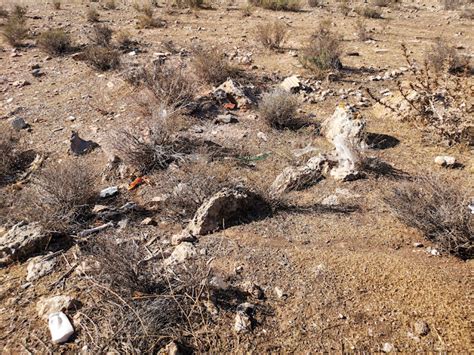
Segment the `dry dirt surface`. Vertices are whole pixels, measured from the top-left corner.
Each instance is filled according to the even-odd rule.
[[[272,11],[238,2],[215,2],[193,9],[173,7],[159,0],[153,16],[164,21],[162,28],[137,28],[139,13],[131,0],[116,1],[116,9],[104,9],[106,2],[62,1],[60,9],[55,9],[50,1],[0,1],[0,5],[10,11],[14,4],[27,5],[28,36],[16,50],[4,38],[0,45],[0,135],[16,135],[22,148],[40,155],[44,161],[27,178],[0,184],[0,237],[22,218],[35,223],[35,217],[51,212],[44,201],[34,201],[35,182],[43,170],[69,162],[70,166],[93,171],[95,192],[114,185],[119,187],[118,197],[98,200],[93,204],[119,207],[130,201],[139,206],[135,212],[111,217],[111,228],[80,238],[79,232],[108,222],[94,217],[65,233],[52,233],[46,246],[34,255],[55,252],[56,264],[50,273],[34,281],[26,281],[28,260],[23,259],[0,268],[0,347],[3,353],[158,353],[174,353],[169,343],[177,344],[180,352],[241,353],[387,352],[436,352],[473,353],[472,259],[453,256],[425,238],[422,232],[401,223],[390,211],[383,197],[406,179],[435,174],[474,197],[474,151],[467,141],[451,145],[369,98],[366,88],[380,96],[397,92],[397,80],[411,79],[401,47],[405,43],[412,58],[421,62],[437,39],[441,37],[461,54],[473,58],[474,30],[472,19],[462,15],[472,4],[460,5],[449,11],[436,1],[404,1],[378,8],[383,18],[364,20],[371,39],[362,42],[356,35],[356,21],[362,17],[352,11],[345,17],[340,8],[342,2],[324,1],[316,8],[304,4],[300,11]],[[270,216],[226,228],[191,239],[194,257],[181,263],[189,272],[202,267],[210,286],[206,308],[195,288],[190,297],[201,312],[212,315],[193,318],[194,307],[182,321],[160,330],[159,337],[140,329],[148,319],[141,313],[125,325],[148,341],[144,347],[123,345],[131,339],[113,337],[121,332],[121,323],[106,323],[98,316],[112,317],[103,306],[109,300],[125,313],[133,302],[157,294],[157,290],[132,289],[129,300],[102,277],[107,272],[84,266],[94,252],[94,241],[107,239],[138,245],[145,259],[125,268],[142,268],[145,263],[158,274],[164,272],[161,265],[174,249],[171,237],[185,228],[196,209],[191,201],[177,212],[163,201],[174,192],[192,186],[203,194],[217,192],[212,184],[241,184],[258,191],[266,191],[283,168],[300,164],[313,156],[333,149],[318,127],[342,103],[354,105],[372,137],[385,137],[378,149],[368,149],[368,154],[392,165],[401,176],[370,175],[354,181],[341,182],[327,177],[303,190],[287,192]],[[128,70],[164,57],[189,64],[198,45],[207,51],[217,47],[240,72],[235,79],[245,85],[254,85],[256,99],[294,74],[314,89],[311,94],[298,93],[298,114],[308,122],[302,128],[281,130],[270,127],[261,117],[256,105],[232,110],[236,123],[219,122],[215,117],[227,111],[221,102],[212,114],[181,113],[165,126],[168,131],[196,141],[221,145],[214,157],[209,146],[184,154],[164,169],[149,170],[140,186],[128,190],[129,183],[142,175],[130,168],[123,173],[107,174],[106,166],[114,154],[118,131],[126,128],[144,132],[157,120],[158,104],[150,116],[143,103],[149,96],[125,79]],[[99,72],[80,57],[90,40],[93,26],[85,17],[89,8],[98,8],[100,23],[113,29],[112,46],[119,31],[127,31],[134,44],[122,52],[120,68]],[[319,24],[328,20],[330,30],[342,37],[341,70],[336,77],[317,77],[300,63],[298,55]],[[37,303],[41,298],[67,294],[79,302],[65,311],[74,326],[75,335],[65,344],[52,344],[47,322],[38,315]],[[48,55],[37,44],[39,33],[59,27],[71,35],[76,50],[61,56]],[[277,51],[263,48],[256,38],[256,27],[274,20],[284,23],[289,33],[283,47]],[[99,145],[91,151],[76,157],[70,150],[72,132]],[[239,332],[234,326],[239,304],[252,303],[251,326]],[[198,79],[191,64],[186,74],[195,80],[194,99],[209,98],[214,86]],[[451,170],[433,163],[436,155],[454,156],[459,164]],[[29,127],[15,131],[11,120],[21,116]],[[471,94],[474,83],[471,72],[463,75]],[[257,296],[248,290],[248,284],[256,284],[263,294]],[[126,266],[128,249],[116,254]],[[473,123],[472,108],[465,121]],[[165,315],[172,312],[164,306],[160,311]],[[7,19],[0,17],[1,31]],[[353,8],[364,4],[347,3]],[[395,70],[396,76],[383,76]],[[110,338],[99,338],[102,331]],[[32,74],[39,67],[40,75]]]

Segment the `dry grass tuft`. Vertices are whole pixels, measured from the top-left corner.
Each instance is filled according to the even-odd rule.
[[[0,8],[0,18],[8,18],[9,14],[8,10],[4,9],[1,5]]]
[[[342,65],[340,60],[341,52],[341,37],[329,31],[330,23],[326,21],[323,21],[316,32],[311,36],[309,41],[305,48],[303,49],[302,54],[299,58],[303,66],[313,71],[317,76],[321,77],[329,71],[337,71],[341,69]]]
[[[462,4],[462,1],[460,0],[439,0],[439,2],[444,10],[455,10],[459,8]]]
[[[86,18],[88,22],[93,23],[99,22],[100,20],[100,15],[96,8],[91,7],[91,8],[87,10],[86,14]]]
[[[8,183],[13,181],[18,172],[22,170],[28,162],[21,146],[20,146],[17,138],[11,135],[7,134],[2,134],[0,137],[0,186]]]
[[[90,37],[89,38],[93,44],[97,46],[108,47],[110,44],[111,38],[112,40],[113,31],[109,26],[100,24],[97,24],[93,26],[93,31]]]
[[[131,37],[130,32],[129,32],[125,30],[122,30],[116,33],[115,39],[118,50],[119,49],[123,51],[130,51],[136,43],[135,41],[131,39]]]
[[[52,4],[54,9],[59,10],[61,9],[61,1],[59,0],[53,0]]]
[[[114,0],[107,0],[104,5],[103,5],[105,9],[110,10],[115,10],[117,7],[116,1]]]
[[[95,68],[100,71],[106,71],[116,69],[120,66],[120,53],[114,49],[98,46],[89,46],[84,52],[84,57],[86,62],[87,62]]]
[[[72,50],[71,41],[69,34],[64,31],[60,29],[54,29],[43,32],[39,37],[38,42],[38,46],[44,51],[49,54],[54,55],[62,55],[66,54]]]
[[[446,69],[451,73],[467,72],[470,70],[469,59],[468,57],[459,55],[455,47],[448,45],[443,39],[438,39],[432,47],[431,51],[427,52],[426,56],[426,60],[431,67],[438,73],[439,73]]]
[[[26,8],[16,6],[12,12],[7,19],[2,29],[1,34],[4,39],[11,45],[14,47],[18,47],[22,45],[23,40],[27,38],[28,32],[28,28],[26,22]]]
[[[300,0],[249,0],[249,3],[254,6],[259,7],[270,10],[277,11],[300,11],[302,6]]]
[[[214,85],[219,85],[230,77],[234,77],[239,72],[237,68],[232,65],[228,60],[224,52],[221,51],[216,48],[199,48],[195,49],[192,61],[192,66],[197,77],[203,82]]]
[[[175,3],[178,8],[187,8],[196,9],[202,7],[204,4],[204,0],[175,0]]]
[[[398,219],[409,226],[419,229],[427,239],[432,241],[444,250],[464,259],[471,259],[474,255],[473,237],[474,233],[474,219],[468,207],[471,197],[465,192],[456,188],[452,181],[446,181],[432,176],[417,179],[411,182],[405,182],[395,188],[392,194],[385,197],[385,201]]]
[[[292,128],[296,128],[300,126],[300,121],[297,117],[297,111],[299,103],[297,97],[292,94],[280,89],[273,90],[275,91],[264,94],[258,108],[261,118],[267,122],[272,127],[277,129]]]
[[[382,17],[382,13],[378,9],[368,6],[362,6],[355,8],[355,10],[354,10],[357,14],[366,18],[375,19],[381,19]]]
[[[258,25],[256,29],[256,37],[257,41],[261,43],[264,47],[273,50],[280,49],[286,38],[288,32],[287,27],[285,23],[280,21],[274,21],[274,22],[262,24]]]
[[[370,36],[367,30],[366,24],[364,20],[360,18],[358,18],[356,22],[356,30],[357,36],[360,41],[366,41],[370,39]]]

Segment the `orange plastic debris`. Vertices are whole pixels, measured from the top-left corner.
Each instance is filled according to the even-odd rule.
[[[145,181],[143,177],[139,177],[134,180],[134,181],[129,184],[128,189],[129,191],[134,189],[136,188],[140,185]]]
[[[225,105],[224,103],[224,108],[228,110],[234,110],[236,108],[236,104],[232,103],[226,103]]]

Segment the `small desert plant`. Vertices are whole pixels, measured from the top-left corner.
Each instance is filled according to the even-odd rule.
[[[1,6],[0,7],[0,18],[8,18],[9,14],[9,12]]]
[[[321,1],[319,0],[308,0],[308,6],[312,7],[316,7],[321,6]]]
[[[443,9],[448,10],[454,10],[458,9],[461,5],[462,4],[461,0],[439,0],[439,2],[443,8]]]
[[[114,49],[98,46],[89,46],[84,52],[84,57],[86,61],[91,65],[97,69],[101,71],[105,71],[115,69],[119,67],[120,63],[120,53]]]
[[[297,117],[298,99],[292,94],[280,89],[273,90],[275,91],[264,94],[258,108],[259,113],[262,119],[266,121],[271,127],[279,129],[299,127],[299,121]]]
[[[205,49],[196,47],[192,61],[192,66],[197,77],[207,84],[218,85],[225,81],[227,78],[235,76],[238,72],[238,69],[230,64],[225,54],[221,51],[215,48],[211,48]]]
[[[385,201],[398,219],[409,226],[419,229],[427,239],[431,240],[444,250],[462,258],[469,259],[474,256],[474,218],[468,207],[471,197],[468,193],[457,189],[454,182],[446,181],[436,177],[430,176],[429,177],[419,178],[414,181],[403,183],[394,189],[393,193],[385,197]]]
[[[20,167],[23,165],[22,150],[20,146],[16,137],[6,134],[2,134],[0,137],[0,186],[10,181],[14,178]]]
[[[61,6],[61,1],[59,0],[53,0],[52,4],[54,9],[59,10],[60,10]]]
[[[372,0],[372,5],[379,7],[388,7],[394,4],[399,1],[393,0]]]
[[[466,8],[464,9],[463,9],[459,16],[460,16],[461,19],[465,19],[474,20],[474,9],[470,8]],[[1,14],[0,16],[1,18]]]
[[[60,29],[53,29],[42,33],[39,37],[38,44],[43,50],[49,54],[54,55],[62,55],[68,53],[71,49],[71,40],[69,34]]]
[[[106,25],[97,24],[93,26],[93,31],[90,37],[91,42],[95,45],[105,47],[109,46],[112,38],[113,30],[109,27]]]
[[[320,24],[318,30],[311,36],[307,45],[303,50],[300,59],[303,66],[313,71],[316,75],[321,76],[330,71],[337,71],[341,69],[342,65],[340,61],[341,49],[341,38],[337,35],[333,34],[329,29],[329,23],[325,21]]]
[[[450,73],[456,73],[460,72],[469,71],[469,59],[458,54],[456,49],[452,46],[449,46],[444,40],[438,39],[432,47],[431,51],[427,52],[426,56],[426,60],[431,67],[438,73],[446,69],[446,65]]]
[[[15,5],[11,13],[11,16],[16,18],[25,20],[25,19],[27,12],[27,7],[25,6]]]
[[[357,36],[360,41],[366,41],[370,39],[370,37],[367,30],[365,21],[363,19],[359,18],[358,18],[356,22],[356,32]]]
[[[204,5],[204,0],[175,0],[175,3],[178,8],[198,8]]]
[[[77,160],[70,160],[59,163],[56,163],[46,168],[38,174],[34,181],[32,194],[27,196],[34,196],[26,201],[22,201],[25,205],[25,211],[28,220],[40,222],[46,230],[53,232],[75,232],[84,222],[96,197],[95,182],[96,175],[91,171],[91,167]]]
[[[301,4],[300,0],[249,0],[250,4],[259,7],[275,11],[299,11],[301,8]]]
[[[380,19],[382,18],[382,14],[381,13],[378,9],[368,6],[360,6],[362,7],[357,7],[355,10],[356,13],[366,18],[375,19]]]
[[[244,17],[248,17],[252,15],[254,11],[254,6],[250,4],[245,4],[241,9],[243,18]]]
[[[86,18],[88,22],[93,23],[99,22],[100,18],[100,14],[99,13],[95,8],[91,7],[91,8],[87,10],[86,14]]]
[[[2,29],[1,34],[10,45],[17,47],[21,45],[23,40],[27,37],[28,31],[24,15],[16,15],[13,12],[8,18]]]
[[[103,5],[105,9],[111,10],[115,10],[117,8],[116,1],[114,0],[108,0],[103,4],[105,5]]]
[[[117,33],[115,38],[117,45],[117,47],[121,50],[125,51],[130,50],[135,43],[131,38],[130,34],[128,31],[122,30]]]
[[[270,23],[261,24],[257,26],[256,31],[256,37],[259,42],[265,47],[271,49],[279,49],[285,40],[288,32],[286,24],[279,21],[275,21]]]
[[[159,18],[156,18],[152,16],[148,16],[144,14],[142,14],[137,17],[137,27],[143,29],[158,28],[165,27],[166,23],[166,22]]]
[[[350,13],[351,9],[349,5],[349,1],[347,0],[342,0],[338,5],[338,10],[344,15],[342,16],[346,16]]]

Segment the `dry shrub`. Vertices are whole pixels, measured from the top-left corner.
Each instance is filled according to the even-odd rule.
[[[68,233],[72,233],[77,232],[87,219],[91,208],[97,196],[97,192],[95,189],[95,182],[96,176],[89,165],[77,160],[69,160],[55,163],[41,171],[35,178],[31,191],[25,195],[21,204],[27,220],[40,222],[45,229],[51,232]]]
[[[394,189],[393,193],[385,197],[385,201],[398,219],[409,226],[419,229],[428,240],[432,241],[444,250],[464,259],[471,259],[474,254],[473,240],[474,232],[474,218],[468,207],[471,197],[465,192],[457,188],[455,181],[447,181],[436,177],[430,176],[403,183]]]
[[[275,11],[299,11],[301,8],[301,4],[300,0],[249,0],[248,2],[254,6]]]
[[[285,23],[280,21],[274,21],[274,22],[262,24],[258,25],[256,29],[256,36],[257,40],[265,47],[271,49],[280,49],[287,36],[288,31]]]
[[[469,82],[469,78],[461,77],[452,74],[448,69],[450,64],[446,62],[445,69],[440,73],[435,71],[425,62],[424,66],[420,67],[410,58],[406,46],[402,46],[405,58],[412,75],[411,81],[406,85],[398,82],[398,90],[407,104],[406,109],[399,107],[393,107],[376,97],[369,90],[368,93],[373,99],[394,112],[405,121],[421,124],[424,129],[432,131],[441,137],[449,145],[471,140],[469,133],[474,128],[474,123],[472,119],[473,99]]]
[[[438,39],[432,47],[431,50],[427,52],[426,56],[426,60],[431,67],[438,73],[442,72],[447,67],[450,73],[458,73],[462,72],[469,71],[469,57],[459,55],[455,47],[448,45],[443,39]]]
[[[168,108],[173,111],[179,109],[184,109],[190,105],[193,101],[196,86],[194,81],[184,63],[180,62],[167,62],[163,63],[155,62],[152,66],[142,67],[135,71],[131,71],[127,78],[129,82],[135,85],[143,86],[146,90],[151,98],[150,109],[153,110],[157,107],[160,108]]]
[[[175,0],[175,3],[178,8],[199,8],[203,6],[204,5],[204,1],[202,0]]]
[[[347,0],[342,0],[338,5],[338,10],[344,15],[342,16],[347,16],[350,12],[351,11],[351,7],[349,5],[349,1]]]
[[[317,7],[322,5],[322,2],[319,0],[308,0],[308,6],[311,7]]]
[[[378,9],[368,6],[362,6],[356,8],[355,11],[357,14],[366,18],[376,19],[380,19],[382,18],[382,14],[381,13]]]
[[[367,30],[365,21],[363,19],[359,18],[358,18],[356,22],[356,32],[357,36],[360,41],[366,41],[370,39],[370,37]]]
[[[0,7],[0,18],[8,18],[9,14],[9,12],[1,6]]]
[[[227,78],[235,76],[239,70],[230,64],[224,52],[221,51],[216,48],[195,48],[194,55],[192,61],[192,66],[197,77],[204,82],[213,85],[218,85],[225,81]]]
[[[448,10],[455,10],[459,8],[462,4],[462,1],[460,0],[439,0],[439,2],[443,8],[443,9]]]
[[[103,5],[105,9],[110,10],[115,10],[117,7],[116,1],[114,0],[108,0],[103,4],[105,5]]]
[[[7,134],[2,134],[0,137],[0,186],[8,183],[13,181],[18,173],[23,170],[30,161],[27,154],[19,143],[17,137]]]
[[[474,20],[474,9],[470,8],[466,8],[464,9],[463,9],[459,16],[460,16],[461,19],[465,19]],[[0,16],[1,18],[1,14]]]
[[[90,37],[89,38],[94,45],[105,47],[108,47],[110,44],[111,38],[112,40],[113,31],[109,26],[100,24],[97,24],[93,26],[93,31]]]
[[[288,128],[293,128],[298,127],[300,123],[297,117],[298,99],[292,94],[280,89],[273,90],[275,91],[264,94],[258,108],[260,116],[272,127],[279,129]]]
[[[71,44],[71,40],[69,34],[64,31],[60,29],[53,29],[43,32],[39,37],[38,42],[38,46],[44,51],[49,54],[54,55],[63,55],[71,51],[72,47]]]
[[[96,8],[91,7],[91,8],[87,10],[86,14],[86,18],[88,22],[93,23],[99,22],[100,18],[100,15]]]
[[[244,17],[248,17],[252,15],[254,11],[254,6],[250,4],[245,4],[241,9],[243,18]]]
[[[388,7],[393,5],[396,3],[401,2],[398,0],[372,0],[372,5],[379,7]]]
[[[144,14],[142,14],[137,17],[137,27],[140,28],[144,29],[157,28],[165,27],[166,23],[166,22],[159,18],[155,18],[155,17]]]
[[[120,53],[114,49],[98,46],[88,46],[84,52],[85,61],[91,65],[98,70],[102,71],[106,71],[115,69],[119,67],[120,63]]]
[[[129,32],[124,30],[122,30],[117,33],[115,38],[117,46],[117,48],[123,51],[127,51],[131,50],[136,43],[131,38],[131,36]]]
[[[14,47],[18,47],[21,46],[23,40],[26,39],[28,32],[28,28],[26,24],[26,19],[24,15],[20,15],[23,13],[20,11],[16,11],[20,14],[17,14],[14,12],[8,17],[6,22],[3,27],[1,32],[2,36],[8,43]]]
[[[100,264],[99,270],[88,277],[93,302],[80,310],[85,315],[79,318],[78,326],[89,339],[88,343],[92,352],[114,352],[130,354],[156,353],[173,339],[185,347],[204,350],[209,348],[208,339],[211,332],[215,330],[210,327],[211,317],[206,306],[213,294],[210,282],[212,275],[204,260],[197,258],[188,261],[184,264],[173,266],[172,271],[166,268],[160,260],[145,261],[149,258],[149,250],[133,241],[127,241],[119,244],[110,236],[106,236],[83,248]]]
[[[341,69],[342,65],[340,60],[341,50],[341,37],[329,31],[330,23],[326,21],[323,21],[316,32],[311,36],[309,41],[305,48],[302,51],[300,58],[299,58],[303,66],[313,71],[318,76],[322,76],[330,71],[337,71]]]
[[[16,5],[15,5],[12,11],[11,16],[20,19],[26,19],[26,15],[28,10],[26,6]]]
[[[52,4],[54,9],[59,10],[60,10],[61,6],[61,1],[59,0],[53,0]]]

